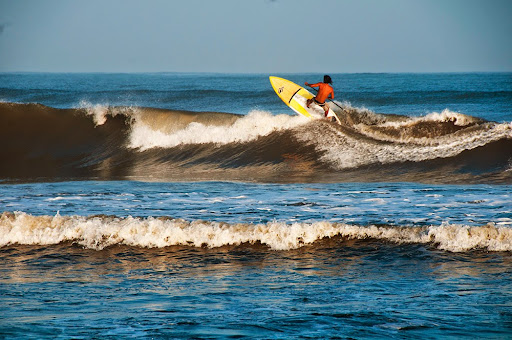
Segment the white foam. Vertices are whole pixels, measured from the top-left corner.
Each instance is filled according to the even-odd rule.
[[[107,104],[93,104],[86,101],[82,100],[79,104],[78,108],[85,110],[86,114],[90,116],[93,120],[96,126],[103,125],[107,120],[108,116],[114,117],[119,114],[122,114],[134,118],[138,112],[139,109],[136,107],[112,107]]]
[[[371,198],[369,199],[364,199],[363,202],[371,202],[375,204],[386,204],[386,201],[384,199],[380,198]]]
[[[445,109],[440,113],[434,112],[422,117],[408,117],[404,119],[396,121],[389,121],[384,116],[372,113],[371,111],[364,112],[357,110],[359,114],[364,113],[364,116],[371,117],[370,122],[356,124],[353,126],[356,130],[364,135],[377,140],[398,143],[424,145],[437,145],[440,143],[444,143],[446,139],[458,138],[461,133],[455,132],[448,135],[436,136],[432,137],[426,136],[420,137],[414,136],[409,133],[407,128],[412,127],[422,122],[451,122],[455,125],[460,126],[466,126],[477,123],[481,123],[480,119]],[[393,128],[396,134],[390,134],[380,129]],[[493,125],[490,122],[487,126]],[[486,126],[482,124],[481,127]]]
[[[512,139],[512,123],[507,124],[489,123],[484,126],[482,125],[477,129],[460,134],[453,134],[420,140],[407,140],[388,138],[391,143],[374,142],[375,135],[371,135],[369,139],[356,136],[347,135],[330,125],[325,125],[301,129],[297,136],[301,141],[314,145],[323,155],[321,159],[339,169],[353,168],[370,164],[387,164],[397,162],[413,161],[417,162],[437,158],[446,158],[455,156],[466,150],[471,150],[498,140],[508,138]],[[325,134],[327,129],[331,139],[318,142],[319,136]]]
[[[0,216],[0,246],[15,244],[34,244],[41,245],[56,244],[67,241],[76,243],[88,248],[100,250],[108,246],[120,244],[141,247],[163,247],[176,245],[217,247],[259,242],[275,250],[286,250],[298,248],[326,237],[340,236],[351,239],[378,239],[401,244],[416,243],[435,245],[440,249],[456,252],[478,249],[485,249],[489,251],[512,251],[512,228],[491,224],[480,226],[468,226],[448,224],[426,227],[394,227],[360,226],[329,222],[297,223],[272,222],[265,224],[231,224],[198,220],[190,222],[178,219],[158,218],[133,218],[66,216],[35,216],[20,212],[4,213]]]
[[[274,131],[292,128],[310,121],[307,118],[299,116],[279,115],[273,115],[269,112],[253,110],[248,115],[236,120],[232,125],[226,126],[205,125],[196,122],[192,122],[183,129],[169,133],[165,133],[151,128],[140,120],[136,120],[133,124],[130,138],[129,147],[144,150],[158,147],[165,148],[169,148],[184,144],[198,144],[211,143],[222,144],[247,142],[269,134]]]
[[[425,116],[417,117],[411,117],[408,119],[403,121],[399,121],[385,122],[378,125],[381,127],[389,127],[400,128],[421,122],[453,122],[454,125],[461,126],[465,126],[481,121],[473,117],[449,110],[450,109],[446,109],[441,112],[434,112],[430,113]]]
[[[94,105],[86,101],[82,100],[79,104],[78,108],[83,109],[85,110],[88,115],[92,117],[94,122],[96,126],[102,125],[106,122],[109,106],[107,105],[102,105],[98,104]]]
[[[48,198],[47,201],[52,201],[69,200],[79,200],[83,199],[83,197],[77,196],[71,196],[73,197],[68,196],[64,197],[62,196],[56,196],[58,197]]]

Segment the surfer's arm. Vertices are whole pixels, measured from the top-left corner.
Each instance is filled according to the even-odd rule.
[[[321,83],[310,84],[306,82],[305,85],[311,87],[318,87]]]
[[[332,86],[330,90],[330,91],[327,97],[329,97],[330,95],[332,101],[334,98],[334,92],[332,88]]]

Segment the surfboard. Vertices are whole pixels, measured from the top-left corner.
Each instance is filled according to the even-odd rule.
[[[308,108],[306,104],[306,100],[313,98],[313,94],[301,86],[286,79],[272,76],[269,76],[270,82],[277,95],[282,99],[284,103],[297,113],[312,119],[324,119],[324,109],[314,103]],[[327,117],[334,117],[339,124],[341,124],[340,120],[331,108],[329,108]]]

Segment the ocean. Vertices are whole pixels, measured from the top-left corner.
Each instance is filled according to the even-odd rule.
[[[108,339],[131,338],[166,339],[209,339],[242,338],[270,339],[463,338],[511,339],[512,330],[512,73],[371,74],[332,74],[336,102],[331,106],[341,118],[342,125],[298,116],[277,97],[266,74],[226,74],[172,73],[110,74],[0,73],[0,339]],[[322,74],[273,74],[301,84],[322,81]]]

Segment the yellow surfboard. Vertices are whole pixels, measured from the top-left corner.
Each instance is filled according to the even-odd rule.
[[[310,104],[310,108],[307,108],[306,103],[307,99],[311,99],[315,96],[307,90],[297,84],[283,78],[271,76],[269,78],[272,86],[278,96],[282,99],[284,103],[297,113],[313,119],[320,119],[324,118],[324,110],[319,106],[314,104]],[[334,117],[339,124],[341,124],[340,120],[330,107],[329,109],[327,117]]]

